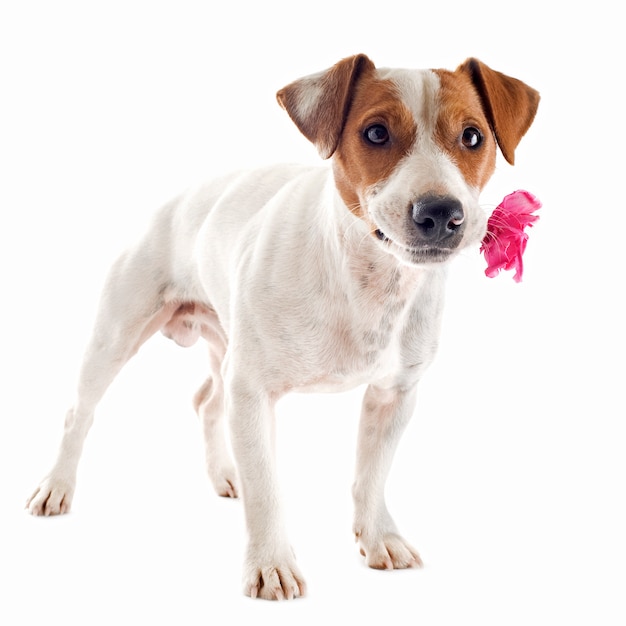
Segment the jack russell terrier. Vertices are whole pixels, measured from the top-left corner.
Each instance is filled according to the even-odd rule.
[[[368,566],[382,570],[421,566],[419,553],[401,536],[385,505],[384,486],[398,441],[414,410],[417,383],[437,350],[447,263],[462,249],[482,241],[487,222],[478,195],[494,172],[497,146],[512,165],[516,147],[534,119],[540,95],[521,81],[495,71],[476,59],[468,59],[454,71],[379,69],[362,53],[342,60],[329,69],[297,80],[279,91],[276,98],[302,132],[330,162],[329,168],[283,165],[226,175],[172,201],[157,214],[145,236],[114,263],[103,291],[93,334],[84,357],[74,405],[69,409],[57,461],[26,504],[32,515],[54,515],[68,512],[73,498],[78,462],[98,402],[123,365],[159,330],[182,346],[191,346],[201,336],[209,345],[210,375],[193,400],[202,423],[208,473],[218,495],[243,498],[249,539],[244,568],[244,592],[252,597],[288,599],[304,595],[305,585],[290,545],[279,500],[273,445],[274,404],[290,391],[344,390],[367,383],[360,421],[354,486],[354,532]],[[228,417],[233,464],[225,437],[224,414]]]

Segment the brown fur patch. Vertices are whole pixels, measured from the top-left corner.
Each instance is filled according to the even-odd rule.
[[[279,104],[286,109],[293,120],[303,134],[316,145],[322,158],[328,158],[334,153],[341,135],[345,118],[350,107],[353,88],[362,75],[372,74],[375,66],[367,56],[360,54],[342,60],[321,75],[297,80],[279,91],[277,97]],[[317,98],[311,99],[311,92],[317,92]]]
[[[510,164],[514,164],[515,150],[521,139],[530,126],[535,116],[539,104],[540,96],[538,92],[521,81],[491,69],[477,59],[471,58],[457,68],[455,74],[465,75],[469,77],[481,99],[484,110],[504,157]]]
[[[364,217],[361,199],[366,189],[383,181],[388,178],[400,160],[407,154],[415,139],[416,125],[411,113],[402,102],[395,86],[391,81],[378,79],[371,73],[361,79],[356,87],[353,99],[340,141],[334,156],[333,165],[337,187],[344,201],[351,211],[360,217]],[[387,128],[390,138],[385,145],[371,145],[364,136],[365,129],[374,124],[381,124]]]
[[[439,106],[435,135],[436,142],[452,159],[459,169],[468,184],[478,189],[482,189],[492,175],[495,168],[496,144],[491,127],[485,114],[480,98],[467,74],[442,70],[434,70],[440,79]],[[478,129],[484,137],[482,145],[476,149],[471,149],[464,146],[461,140],[464,129],[471,126]]]

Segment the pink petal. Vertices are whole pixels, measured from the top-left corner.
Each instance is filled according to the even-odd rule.
[[[515,269],[514,280],[520,283],[523,273],[523,262],[522,258],[527,244],[528,236],[523,230],[527,227],[531,227],[540,217],[531,213],[541,208],[541,202],[533,195],[527,191],[519,190],[506,196],[487,221],[487,233],[482,241],[481,250],[485,257],[488,266],[485,272],[488,277],[495,277],[502,269],[507,270]]]

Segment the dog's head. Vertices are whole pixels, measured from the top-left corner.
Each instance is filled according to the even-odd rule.
[[[323,159],[333,157],[333,167],[337,188],[348,209],[365,222],[372,236],[387,250],[403,261],[415,264],[446,260],[456,251],[481,239],[484,234],[486,218],[478,203],[479,194],[495,170],[497,145],[507,161],[512,164],[516,147],[534,119],[540,95],[521,81],[493,70],[476,59],[468,59],[454,71],[434,70],[377,69],[366,55],[357,55],[341,61],[328,70],[296,80],[278,92],[277,99],[304,135],[314,143]]]

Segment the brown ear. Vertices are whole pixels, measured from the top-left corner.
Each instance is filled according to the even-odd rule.
[[[540,97],[538,92],[521,81],[493,70],[483,63],[471,57],[458,67],[456,71],[465,72],[469,75],[479,94],[486,114],[500,148],[505,158],[510,164],[514,164],[514,152],[521,139],[531,125],[536,113]]]
[[[329,158],[334,152],[338,144],[351,103],[354,86],[363,72],[374,70],[374,64],[367,56],[360,54],[342,60],[331,68],[325,71],[296,80],[276,93],[278,102],[288,113],[298,128],[317,148],[322,158]]]

